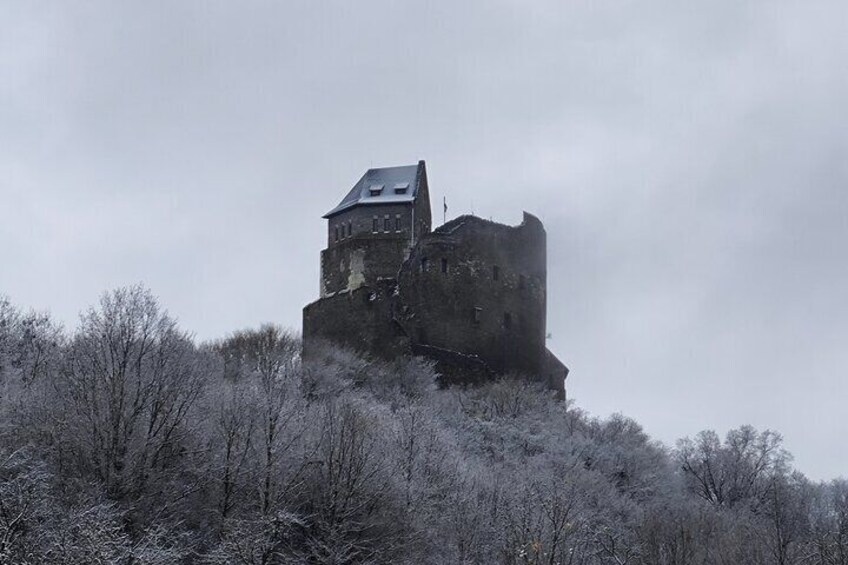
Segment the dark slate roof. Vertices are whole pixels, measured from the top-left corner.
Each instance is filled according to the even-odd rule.
[[[335,208],[326,213],[322,218],[329,218],[353,207],[360,205],[373,205],[403,203],[413,202],[418,195],[420,175],[424,168],[424,162],[421,161],[415,165],[369,169]],[[395,189],[406,186],[405,193],[397,193]]]

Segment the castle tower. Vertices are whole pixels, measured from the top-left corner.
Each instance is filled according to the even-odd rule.
[[[431,215],[425,162],[420,160],[417,165],[369,169],[337,206],[324,215],[328,229],[327,248],[321,252],[320,296],[325,297],[344,291],[352,291],[363,286],[373,286],[381,279],[396,278],[400,267],[417,241],[431,230]]]
[[[398,311],[397,321],[412,339],[414,350],[421,353],[451,351],[461,355],[472,355],[484,361],[487,367],[498,374],[513,372],[542,376],[546,367],[546,295],[547,273],[546,232],[539,218],[525,212],[520,226],[508,226],[473,216],[461,216],[441,226],[421,240],[402,269],[398,283],[399,302],[409,306],[408,315]]]

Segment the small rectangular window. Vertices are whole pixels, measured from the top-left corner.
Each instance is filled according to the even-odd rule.
[[[480,323],[481,319],[482,308],[478,307],[474,307],[473,312],[473,319],[474,323]]]
[[[499,266],[496,265],[492,267],[492,276],[493,280],[498,281],[500,272],[499,270]]]
[[[337,226],[336,225],[334,229],[335,233],[335,242],[338,242],[339,240],[339,227]]]
[[[349,221],[347,227],[347,233],[348,237],[351,237],[352,235],[352,221]]]
[[[447,258],[442,258],[441,261],[441,272],[446,274],[447,272],[448,274],[448,262]]]
[[[427,257],[423,257],[421,260],[421,271],[423,272],[427,272],[428,270],[429,265],[429,261]]]
[[[370,196],[374,197],[375,196],[379,196],[382,192],[384,185],[380,184],[374,184],[369,187],[369,192]]]
[[[401,219],[400,215],[396,215],[395,218],[395,231],[400,233],[401,229]]]
[[[379,230],[379,221],[376,215],[373,218],[372,227],[372,232],[376,234]]]
[[[385,232],[389,232],[391,228],[391,224],[390,219],[388,215],[387,214],[384,218],[384,230]]]
[[[408,181],[404,183],[396,183],[394,186],[394,190],[395,194],[404,194],[406,193],[409,186],[409,185]]]

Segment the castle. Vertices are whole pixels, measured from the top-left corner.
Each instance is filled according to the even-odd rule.
[[[384,358],[407,354],[422,355],[435,360],[444,382],[479,381],[514,372],[543,380],[564,399],[568,369],[546,348],[546,233],[539,219],[525,211],[522,224],[512,227],[464,214],[431,231],[431,214],[425,162],[421,160],[417,165],[369,169],[335,208],[327,212],[327,248],[321,252],[320,298],[303,309],[303,336],[305,349],[321,338]]]

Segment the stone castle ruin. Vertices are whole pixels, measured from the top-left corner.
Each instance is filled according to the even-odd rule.
[[[482,381],[513,372],[544,381],[563,398],[568,370],[546,347],[546,231],[538,218],[525,212],[522,224],[512,227],[464,214],[431,231],[431,214],[425,162],[414,165],[368,170],[337,206],[324,215],[328,228],[327,248],[321,252],[320,298],[303,309],[304,348],[323,338],[384,359],[409,354],[432,358],[445,383]]]

